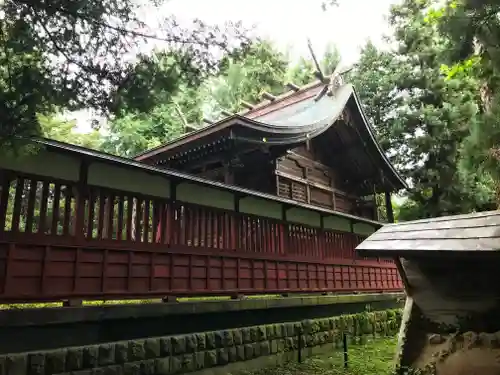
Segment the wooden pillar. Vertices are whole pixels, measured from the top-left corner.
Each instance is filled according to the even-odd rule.
[[[86,159],[81,160],[79,174],[79,178],[78,182],[76,186],[75,196],[76,204],[76,219],[74,229],[74,235],[78,238],[83,238],[85,229],[85,206],[86,196],[90,193],[87,184],[89,163]]]
[[[224,183],[227,184],[234,184],[234,176],[233,169],[230,162],[226,162],[225,164],[224,162]]]
[[[386,209],[387,219],[389,223],[394,223],[394,216],[391,199],[391,194],[389,191],[385,191],[385,199]]]

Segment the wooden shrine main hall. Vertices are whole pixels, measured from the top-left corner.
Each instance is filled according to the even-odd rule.
[[[133,160],[46,139],[29,140],[39,148],[38,154],[0,160],[0,302],[208,295],[232,295],[267,293],[341,293],[399,291],[403,287],[393,260],[360,258],[353,249],[368,235],[380,227],[376,196],[383,193],[387,206],[387,218],[393,219],[389,194],[407,187],[377,143],[373,129],[368,123],[352,84],[341,84],[332,89],[322,81],[302,87],[291,85],[289,91],[279,96],[264,93],[265,101],[255,105],[244,103],[247,109],[196,129],[170,142],[136,156]]]

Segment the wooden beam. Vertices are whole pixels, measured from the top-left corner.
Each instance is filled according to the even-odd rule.
[[[272,101],[275,101],[277,97],[272,94],[267,92],[263,92],[261,96],[265,99]]]
[[[210,124],[214,124],[214,121],[211,120],[206,118],[204,118],[201,120],[205,123]]]
[[[223,114],[225,116],[230,116],[234,115],[234,113],[226,110],[221,110],[221,114]]]
[[[276,175],[277,175],[287,179],[309,185],[325,191],[334,192],[340,195],[342,195],[348,198],[355,199],[359,199],[359,197],[345,192],[331,187],[329,186],[318,183],[308,180],[277,170],[275,171]]]
[[[289,83],[286,83],[286,86],[290,88],[290,89],[294,91],[298,91],[300,90],[300,86],[297,85],[291,82],[287,82]]]
[[[252,104],[245,101],[241,101],[242,106],[243,106],[248,109],[253,109],[255,106]]]
[[[394,223],[394,216],[391,198],[391,195],[389,191],[386,191],[385,194],[385,199],[386,209],[387,219],[389,223]]]

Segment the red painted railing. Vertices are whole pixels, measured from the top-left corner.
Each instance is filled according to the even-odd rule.
[[[364,239],[360,235],[323,229],[261,217],[133,193],[90,186],[79,186],[73,182],[47,179],[31,175],[11,174],[4,172],[0,200],[0,302],[48,300],[79,298],[122,298],[175,295],[282,293],[295,292],[364,292],[402,290],[402,285],[394,265],[391,261],[362,259],[354,255],[354,247]]]

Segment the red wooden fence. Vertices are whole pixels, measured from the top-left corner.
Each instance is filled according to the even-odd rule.
[[[360,235],[323,229],[261,217],[133,193],[90,186],[82,187],[73,182],[48,179],[31,175],[3,173],[0,197],[0,302],[54,300],[75,298],[96,299],[177,295],[221,295],[302,292],[365,292],[402,290],[402,286],[396,267],[391,261],[362,259],[354,255],[354,247],[364,239]]]

